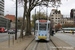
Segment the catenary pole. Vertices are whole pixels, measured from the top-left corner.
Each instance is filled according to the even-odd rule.
[[[17,40],[17,0],[16,1],[16,17],[15,28],[15,40]]]
[[[36,8],[35,10],[35,16],[34,27],[34,36],[35,34],[36,22],[35,24],[36,20]]]
[[[40,19],[40,4],[39,6],[39,21]]]

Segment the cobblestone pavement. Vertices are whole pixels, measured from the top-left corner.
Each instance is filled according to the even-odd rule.
[[[25,48],[26,47],[27,47],[29,43],[33,40],[35,36],[31,35],[29,36],[25,36],[23,39],[19,38],[16,40],[14,40],[14,41],[14,45],[12,40],[10,40],[10,48],[8,45],[8,41],[2,42],[0,44],[0,50],[24,50]]]
[[[66,33],[68,34],[64,33],[56,33],[55,36],[56,37],[60,39],[73,46],[74,48],[75,46],[75,35],[70,34]]]

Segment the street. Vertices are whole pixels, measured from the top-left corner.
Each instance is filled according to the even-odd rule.
[[[59,49],[66,49],[66,50],[74,49],[73,47],[75,47],[74,41],[75,42],[75,39],[74,38],[75,38],[75,35],[73,35],[69,33],[57,33],[54,36],[51,36],[51,40],[48,42],[47,41],[35,41],[35,39],[32,42],[28,44],[28,47],[25,48],[27,50],[57,50],[58,47]],[[15,37],[15,34],[8,34],[8,33],[0,33],[0,43],[8,40],[8,35],[10,35],[10,39],[12,39],[12,36],[14,36]],[[23,44],[21,45],[22,46],[23,44],[27,44],[28,42],[26,42],[27,40],[26,38],[24,43],[22,42],[21,43],[23,43]],[[17,32],[17,35],[19,37],[20,36],[20,32]],[[70,47],[69,49],[67,49],[66,47]],[[32,34],[35,34],[32,32]],[[30,39],[30,37],[28,39]],[[19,44],[20,42],[18,43]],[[65,44],[68,43],[68,44]],[[63,41],[65,41],[63,42]],[[65,43],[65,42],[67,42]],[[70,44],[68,45],[68,44]],[[69,45],[71,45],[69,46]],[[57,37],[57,38],[56,37]],[[29,41],[29,40],[28,40]],[[16,43],[17,44],[17,43]],[[3,45],[3,44],[2,44]],[[71,47],[72,46],[72,47]]]
[[[11,34],[5,33],[0,33],[0,42],[3,42],[8,40],[8,35],[10,35],[10,38],[11,40],[13,35],[15,39],[15,34]],[[20,35],[20,32],[17,32],[17,39]],[[24,33],[25,35],[25,32]]]
[[[57,34],[53,35],[63,41],[64,41],[74,47],[75,47],[75,34],[73,35],[70,33],[55,33]],[[0,33],[0,42],[3,42],[8,40],[8,35],[10,35],[10,38],[11,40],[13,35],[15,39],[15,34],[2,33]],[[17,39],[20,35],[20,32],[17,32]],[[24,31],[24,33],[25,33],[25,32]]]
[[[55,36],[56,37],[64,41],[74,47],[75,47],[75,33],[74,35],[70,33],[56,33]]]

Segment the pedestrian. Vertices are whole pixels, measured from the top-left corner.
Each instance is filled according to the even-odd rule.
[[[54,34],[54,30],[52,30],[52,37]]]
[[[64,29],[63,32],[64,34]]]
[[[74,36],[74,31],[72,33]]]

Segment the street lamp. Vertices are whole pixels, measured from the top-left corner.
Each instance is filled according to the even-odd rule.
[[[7,17],[7,22],[6,27],[8,32],[8,15]],[[5,11],[8,12],[10,11]]]
[[[15,40],[17,40],[17,0],[16,1],[16,17],[15,28]]]
[[[48,18],[47,11],[47,6],[46,9],[46,20]]]
[[[35,16],[34,27],[34,34],[35,36],[35,32],[36,24],[36,7],[35,9]]]
[[[40,19],[40,3],[39,5],[39,21]]]

